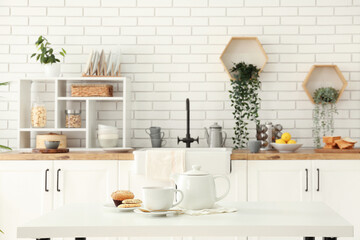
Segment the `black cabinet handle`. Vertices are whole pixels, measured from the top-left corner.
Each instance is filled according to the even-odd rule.
[[[49,189],[47,187],[47,181],[49,169],[46,169],[45,172],[45,192],[49,192]]]
[[[317,190],[315,190],[319,192],[320,190],[320,171],[318,167],[317,170]]]
[[[306,175],[306,185],[305,192],[308,192],[309,190],[308,182],[309,184],[308,179],[308,169],[307,168],[305,169]]]
[[[60,192],[61,190],[59,188],[59,174],[61,170],[62,169],[58,169],[57,172],[57,191]]]

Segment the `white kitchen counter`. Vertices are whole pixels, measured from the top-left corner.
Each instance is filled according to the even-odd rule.
[[[353,226],[324,204],[319,202],[304,202],[282,203],[260,202],[242,202],[240,203],[228,203],[224,205],[238,208],[238,212],[203,216],[192,216],[184,215],[165,217],[151,217],[129,212],[116,213],[105,211],[101,205],[88,204],[76,205],[68,205],[55,210],[18,228],[18,238],[80,237],[109,237],[142,236],[154,237],[159,236],[260,236],[279,237],[284,236],[288,237],[297,236],[326,237],[353,237]]]

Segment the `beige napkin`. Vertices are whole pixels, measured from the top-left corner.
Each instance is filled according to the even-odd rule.
[[[188,215],[195,216],[208,215],[213,214],[230,213],[237,212],[237,209],[235,208],[227,208],[217,205],[215,205],[214,208],[210,209],[192,210],[182,209],[180,210],[183,210],[183,213]]]
[[[146,150],[146,177],[152,179],[167,181],[170,181],[170,175],[184,172],[185,168],[185,150]]]

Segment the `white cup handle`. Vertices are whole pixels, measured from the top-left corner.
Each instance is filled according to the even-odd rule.
[[[214,181],[217,178],[222,178],[226,180],[228,187],[227,185],[227,189],[225,193],[219,197],[218,198],[217,196],[215,201],[217,202],[226,197],[230,190],[230,181],[228,177],[223,175],[215,175],[214,177]]]
[[[173,203],[172,207],[174,207],[178,205],[182,202],[184,195],[182,191],[177,189],[174,190],[175,195],[178,191],[180,193],[181,197],[182,198],[175,203]]]

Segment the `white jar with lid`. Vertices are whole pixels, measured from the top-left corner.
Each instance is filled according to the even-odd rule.
[[[81,128],[81,110],[65,110],[65,119],[66,117],[65,126],[67,128]]]

